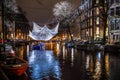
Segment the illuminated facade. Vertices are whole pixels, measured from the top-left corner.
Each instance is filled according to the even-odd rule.
[[[120,42],[120,0],[108,0],[109,2],[109,9],[108,14],[110,15],[108,15],[109,29],[109,42],[111,43]]]
[[[15,26],[15,39],[18,40],[30,40],[29,36],[28,36],[30,28],[30,26],[27,19],[24,14],[16,14],[16,18],[14,26]]]
[[[82,2],[81,2],[79,7],[80,13],[80,18],[79,16],[80,20],[80,33],[81,31],[80,35],[82,40],[95,40],[97,38],[102,38],[104,37],[104,30],[105,30],[104,28],[105,26],[107,31],[107,26],[104,25],[107,21],[105,23],[104,18],[106,16],[103,16],[106,10],[106,0],[82,0]],[[107,34],[105,35],[106,37],[107,35]]]

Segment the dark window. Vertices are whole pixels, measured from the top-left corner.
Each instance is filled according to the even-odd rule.
[[[120,17],[120,7],[116,7],[116,15],[119,15]]]
[[[119,37],[120,36],[116,35],[116,39],[119,39]]]
[[[114,5],[114,0],[109,0],[110,4],[109,2],[110,7],[113,3]]]
[[[116,3],[119,3],[120,1],[120,0],[116,0]]]
[[[111,0],[111,4],[115,3],[114,2],[114,0]]]
[[[113,35],[113,41],[115,39],[115,35]]]
[[[112,8],[111,11],[111,16],[114,16],[114,8]]]
[[[92,1],[89,1],[89,8],[93,7],[92,6]]]
[[[120,25],[120,20],[116,20],[116,30],[119,30],[120,26],[119,23]]]
[[[111,20],[111,24],[110,22],[111,26],[111,30],[114,30],[114,20]]]
[[[99,0],[100,5],[101,4],[104,4],[104,0]]]

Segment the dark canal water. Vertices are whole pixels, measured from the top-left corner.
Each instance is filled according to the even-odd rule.
[[[19,77],[12,77],[9,79],[14,80],[120,80],[120,53],[114,53],[96,52],[90,52],[82,51],[71,48],[65,48],[64,46],[60,46],[59,44],[50,45],[49,43],[49,46],[45,49],[48,49],[44,51],[34,50],[30,51],[25,48],[22,47],[16,48],[19,53],[20,51],[20,54],[16,54],[20,57],[26,58],[28,60],[29,66],[27,71],[26,74],[23,75]],[[24,52],[27,52],[27,54],[24,54]],[[28,56],[27,58],[24,56]]]

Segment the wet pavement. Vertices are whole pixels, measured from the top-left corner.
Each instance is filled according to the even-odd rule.
[[[63,46],[60,48],[56,48],[60,51],[56,52],[55,52],[51,50],[47,50],[43,51],[35,50],[30,51],[29,56],[28,54],[28,58],[29,66],[27,72],[27,76],[25,77],[22,76],[21,78],[11,79],[12,80],[120,80],[120,54],[118,53],[113,53],[97,52],[81,51],[76,49],[70,48],[66,48]]]

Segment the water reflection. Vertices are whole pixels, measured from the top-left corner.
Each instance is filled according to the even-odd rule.
[[[93,77],[95,80],[99,80],[101,76],[101,54],[102,53],[98,52],[96,58],[95,68],[95,72],[93,76]]]
[[[74,49],[72,47],[71,52],[71,66],[74,66]]]
[[[65,59],[67,51],[65,48],[65,47],[64,45],[62,49],[63,51],[62,50],[63,55],[63,59]]]
[[[46,49],[49,49],[46,51],[41,52],[36,50],[30,52],[29,56],[28,57],[29,66],[28,71],[28,76],[30,76],[31,77],[27,80],[56,80],[56,79],[59,80],[120,80],[120,55],[118,52],[117,54],[113,53],[95,52],[91,52],[83,51],[72,48],[66,48],[65,46],[61,46],[58,42],[58,44],[54,43],[50,43],[48,44]],[[26,55],[22,53],[26,51],[25,50],[27,48],[16,48],[20,51],[23,49],[25,49],[17,55],[22,55]],[[49,50],[54,50],[52,51],[47,51]],[[21,80],[26,80],[22,78]],[[15,79],[10,79],[13,80]],[[55,79],[53,79],[54,77]],[[29,54],[29,51],[28,52]]]
[[[63,53],[62,57],[64,59],[60,61],[63,62],[64,60],[64,64],[62,64],[62,68],[63,68],[62,72],[62,76],[64,80],[77,80],[75,79],[80,80],[109,80],[110,73],[109,70],[110,65],[109,60],[109,55],[107,53],[101,52],[93,52],[79,51],[75,50],[77,49],[70,48],[66,49],[68,48],[63,47],[63,50],[62,55]],[[70,71],[68,72],[70,73],[66,73],[66,70]]]
[[[88,70],[90,66],[89,67],[90,63],[90,56],[88,54],[86,57],[86,70]]]
[[[60,80],[61,74],[60,70],[59,63],[55,58],[53,52],[54,51],[47,51],[49,50],[44,51],[34,50],[30,52],[30,55],[28,60],[29,62],[29,72],[30,70],[32,80],[40,80],[44,79],[49,80],[55,79],[56,80]]]

